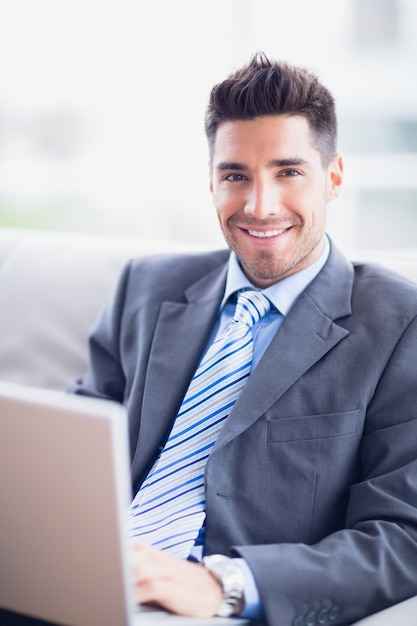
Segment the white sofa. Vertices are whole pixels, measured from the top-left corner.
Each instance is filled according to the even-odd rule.
[[[100,309],[110,295],[123,265],[131,257],[170,250],[195,250],[213,247],[194,243],[156,241],[118,237],[110,237],[0,228],[0,379],[20,383],[55,389],[64,389],[73,378],[83,373],[87,363],[87,343],[89,331]],[[417,281],[417,248],[397,254],[354,255],[381,262]]]
[[[95,318],[112,291],[122,267],[130,257],[170,250],[194,250],[210,247],[197,244],[87,235],[81,235],[0,228],[0,380],[53,389],[65,389],[69,382],[84,372],[87,362],[88,335]],[[359,622],[360,626],[417,626],[417,600],[417,596]],[[417,248],[396,253],[350,255],[360,260],[371,260],[379,262],[407,276],[417,282]]]
[[[110,237],[0,228],[0,344],[0,379],[18,383],[54,389],[64,389],[77,376],[84,372],[87,362],[87,342],[90,329],[99,311],[109,296],[124,265],[129,258],[149,253],[183,249],[194,250],[202,247],[195,244]]]

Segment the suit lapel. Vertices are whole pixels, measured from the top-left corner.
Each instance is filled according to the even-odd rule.
[[[146,417],[141,422],[138,446],[133,466],[137,469],[150,462],[152,453],[160,444],[178,410],[211,332],[224,291],[227,266],[223,265],[189,288],[185,294],[186,302],[165,301],[161,303],[148,363],[142,408],[142,414]]]
[[[350,333],[345,329],[333,321],[351,314],[351,296],[353,280],[353,268],[336,249],[332,249],[328,262],[317,276],[297,300],[250,378],[229,416],[226,423],[219,436],[216,447],[218,449],[237,436],[263,415],[302,375]]]

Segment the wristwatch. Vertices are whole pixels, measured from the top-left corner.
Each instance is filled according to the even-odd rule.
[[[221,584],[223,591],[223,598],[216,615],[219,617],[229,617],[235,614],[238,604],[243,599],[244,582],[244,575],[241,568],[234,559],[223,555],[215,554],[203,558],[203,565]]]

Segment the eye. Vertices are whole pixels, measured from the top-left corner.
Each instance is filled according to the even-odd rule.
[[[298,170],[292,169],[285,169],[287,170],[282,170],[279,174],[280,177],[296,177],[300,175],[300,173]]]
[[[223,177],[223,180],[231,182],[238,182],[246,180],[246,178],[244,175],[237,173],[232,173],[228,174]]]

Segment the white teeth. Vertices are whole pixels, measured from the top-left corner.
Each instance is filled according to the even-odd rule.
[[[249,230],[248,228],[248,233],[252,236],[260,238],[264,238],[273,237],[282,234],[286,229],[277,230],[263,231],[257,231]]]

